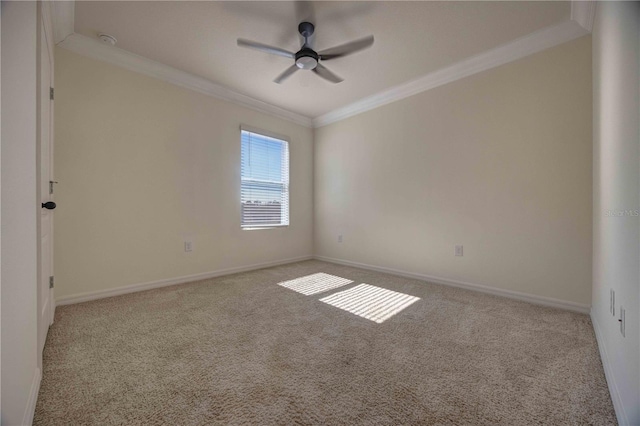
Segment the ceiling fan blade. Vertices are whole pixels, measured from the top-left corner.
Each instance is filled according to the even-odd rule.
[[[312,71],[321,77],[333,83],[339,83],[343,81],[344,80],[332,72],[322,65],[321,64],[317,64],[316,69],[315,67]]]
[[[338,46],[331,48],[318,52],[318,54],[322,60],[327,60],[342,57],[356,52],[363,49],[370,47],[374,42],[374,38],[372,35],[367,37],[357,40]]]
[[[294,73],[300,69],[295,64],[288,68],[275,79],[274,78],[274,82],[279,84],[281,83],[290,76]]]
[[[238,39],[237,42],[238,46],[250,48],[261,51],[266,53],[273,54],[281,56],[288,58],[293,59],[295,58],[295,54],[286,50],[279,48],[256,42],[248,40],[242,39]]]

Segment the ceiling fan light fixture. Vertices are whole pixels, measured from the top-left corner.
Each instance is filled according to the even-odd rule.
[[[319,57],[317,53],[313,50],[309,48],[303,47],[300,51],[295,54],[295,62],[297,67],[301,69],[310,70],[314,69],[318,65]]]
[[[311,57],[302,57],[296,61],[296,64],[300,69],[304,69],[308,70],[313,69],[317,66],[318,62],[318,61]]]

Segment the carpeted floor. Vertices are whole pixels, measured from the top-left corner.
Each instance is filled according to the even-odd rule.
[[[309,261],[58,308],[44,351],[44,368],[34,425],[72,425],[340,424],[439,424],[499,424],[508,425],[615,424],[615,417],[589,317],[488,295],[316,261]],[[379,323],[364,316],[382,319],[350,299],[358,290],[336,296],[363,283],[420,298],[407,300],[404,309]],[[324,292],[310,294],[323,283],[302,279],[282,286],[277,284],[318,273],[333,275]],[[377,291],[389,300],[391,292]]]

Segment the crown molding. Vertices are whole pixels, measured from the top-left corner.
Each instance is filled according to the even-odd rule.
[[[293,122],[306,127],[313,127],[311,118],[289,111],[231,90],[209,80],[152,60],[113,46],[102,43],[99,40],[75,33],[66,37],[58,46],[79,54],[162,80],[169,83],[243,106],[250,109]]]
[[[73,32],[74,1],[54,1],[52,10],[54,38],[57,45],[70,51],[159,79],[175,85],[230,102],[304,126],[318,128],[443,85],[513,61],[572,40],[588,33],[592,30],[596,1],[575,1],[571,2],[571,19],[535,32],[428,74],[414,80],[398,85],[329,112],[313,119],[237,92],[209,80],[152,60],[116,47],[107,45],[95,39]]]
[[[489,50],[428,74],[417,79],[404,83],[340,108],[318,117],[313,120],[314,127],[321,127],[361,113],[455,81],[492,68],[508,63],[588,34],[586,30],[574,21],[566,21],[560,24],[540,30],[493,49]]]
[[[572,0],[571,3],[571,20],[576,22],[587,31],[590,33],[592,32],[595,15],[597,1],[587,0],[580,1]]]
[[[51,6],[51,12],[53,27],[54,43],[58,44],[74,32],[75,1],[47,1]]]

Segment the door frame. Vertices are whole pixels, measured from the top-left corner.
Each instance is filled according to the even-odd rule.
[[[49,326],[53,323],[55,308],[54,288],[49,288],[48,311],[44,317],[48,324],[44,325],[42,312],[45,307],[42,303],[43,279],[49,279],[44,276],[43,266],[44,258],[42,253],[48,253],[50,274],[53,275],[53,215],[50,211],[49,247],[46,252],[42,246],[41,238],[42,230],[42,209],[40,204],[49,192],[49,185],[42,185],[43,166],[42,161],[42,144],[49,143],[49,163],[48,168],[49,176],[46,180],[53,180],[54,103],[49,97],[41,93],[50,93],[47,87],[43,88],[41,59],[42,55],[42,49],[47,49],[49,61],[49,80],[48,87],[54,88],[54,54],[55,46],[53,36],[53,31],[51,3],[47,1],[38,1],[37,59],[37,144],[36,154],[37,186],[37,199],[38,219],[37,223],[38,245],[38,265],[37,298],[38,316],[37,320],[38,340],[38,366],[42,368],[42,352]],[[49,103],[48,141],[43,141],[43,119],[41,115],[43,101]],[[44,46],[42,42],[42,35],[47,40]],[[52,194],[48,198],[52,200]]]

